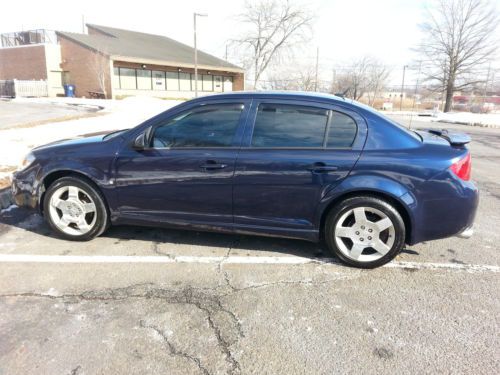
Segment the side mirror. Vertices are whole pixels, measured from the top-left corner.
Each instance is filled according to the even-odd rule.
[[[136,137],[133,143],[133,148],[137,150],[144,150],[146,147],[145,133],[142,133]]]
[[[151,127],[150,127],[136,137],[133,143],[133,148],[137,150],[143,150],[147,148],[149,148],[149,142],[151,130]]]

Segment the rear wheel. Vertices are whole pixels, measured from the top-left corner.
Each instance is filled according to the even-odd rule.
[[[61,237],[69,240],[84,241],[89,240],[103,233],[108,225],[108,217],[107,212],[103,198],[98,190],[90,184],[82,179],[75,177],[65,177],[55,181],[50,187],[45,194],[44,203],[44,212],[46,219],[53,230]]]
[[[347,199],[336,206],[330,211],[327,217],[325,227],[325,237],[329,250],[346,264],[361,268],[374,268],[382,265],[392,260],[403,248],[405,241],[405,227],[403,219],[395,207],[382,199],[368,196],[361,196]]]

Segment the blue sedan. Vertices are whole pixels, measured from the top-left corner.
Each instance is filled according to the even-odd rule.
[[[40,210],[52,229],[61,237],[70,240],[89,240],[100,235],[112,224],[144,225],[284,237],[315,241],[324,240],[328,249],[343,262],[356,267],[371,268],[385,264],[395,257],[405,245],[453,236],[470,237],[478,200],[478,189],[470,180],[471,162],[467,135],[442,131],[410,131],[362,104],[331,95],[300,93],[242,92],[209,96],[191,100],[168,110],[131,129],[98,136],[60,141],[34,149],[25,159],[23,167],[14,174],[12,189],[17,204]]]

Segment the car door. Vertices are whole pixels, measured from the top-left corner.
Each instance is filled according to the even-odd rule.
[[[244,121],[250,102],[237,100],[233,102],[210,102],[198,104],[167,118],[158,120],[151,128],[148,146],[143,150],[136,150],[128,144],[116,160],[116,185],[120,214],[124,217],[134,217],[178,223],[188,222],[209,223],[232,223],[232,181],[236,156],[241,142]]]
[[[237,226],[260,226],[306,230],[314,228],[315,212],[318,204],[327,191],[333,188],[348,175],[359,157],[366,135],[366,126],[363,119],[355,113],[338,107],[320,103],[285,100],[262,100],[253,102],[249,123],[254,124],[247,127],[243,143],[236,162],[234,182],[234,221]]]

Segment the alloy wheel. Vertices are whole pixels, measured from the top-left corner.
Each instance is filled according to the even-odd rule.
[[[381,258],[391,250],[395,240],[395,229],[394,224],[386,214],[379,210],[371,207],[357,207],[347,211],[340,217],[335,226],[335,241],[338,248],[344,255],[358,262],[372,262]]]
[[[95,226],[97,219],[97,213],[96,206],[90,195],[80,188],[73,186],[63,186],[54,192],[50,199],[49,210],[49,214],[56,227],[66,234],[77,236],[88,233]]]

